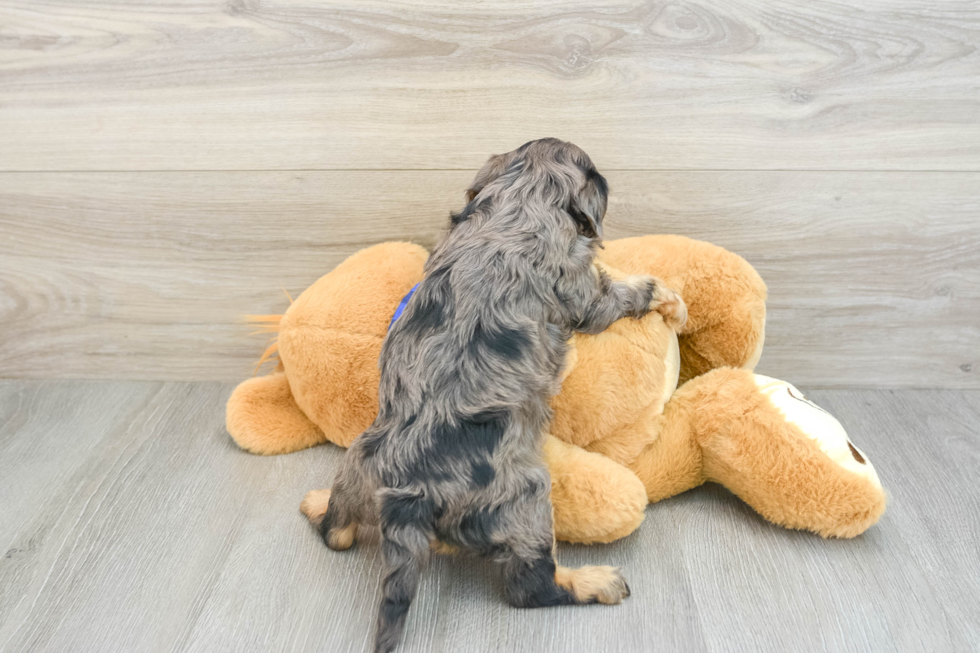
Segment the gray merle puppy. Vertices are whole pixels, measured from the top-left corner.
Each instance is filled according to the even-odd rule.
[[[607,185],[586,154],[576,146],[554,139],[541,139],[489,160],[467,192],[468,206],[452,218],[451,228],[427,261],[424,279],[387,335],[380,357],[379,413],[373,424],[352,443],[331,492],[310,493],[302,507],[329,547],[338,551],[352,546],[358,524],[380,524],[385,572],[375,648],[384,653],[396,647],[429,550],[464,549],[501,563],[509,603],[521,607],[620,602],[630,591],[619,571],[611,567],[564,568],[555,565],[550,476],[542,460],[540,442],[552,416],[548,400],[557,392],[571,332],[599,333],[623,316],[640,317],[652,309],[661,311],[673,323],[683,323],[687,313],[683,301],[657,279],[645,276],[613,281],[593,265],[607,202]]]

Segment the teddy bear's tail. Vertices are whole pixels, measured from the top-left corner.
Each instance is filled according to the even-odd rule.
[[[243,318],[246,323],[257,327],[253,334],[272,334],[271,342],[263,352],[255,368],[256,375],[264,363],[275,360],[277,364],[272,373],[244,381],[233,391],[226,408],[226,429],[239,446],[254,453],[268,455],[292,452],[322,443],[326,440],[320,428],[310,420],[295,402],[281,360],[278,360],[279,346],[278,339],[284,315],[278,314],[262,315],[247,315]],[[286,292],[291,304],[293,299]]]
[[[270,344],[265,350],[258,361],[253,374],[257,374],[262,365],[267,362],[273,360],[273,356],[278,360],[278,335],[280,330],[281,322],[284,316],[283,314],[267,314],[265,315],[245,315],[243,320],[247,323],[256,326],[257,330],[252,332],[250,335],[269,333],[273,334]],[[285,294],[291,306],[294,301],[293,297],[283,287],[283,293]],[[281,364],[277,364],[276,370],[281,372]]]
[[[243,316],[246,322],[258,328],[249,335],[268,333],[273,334],[271,342],[265,350],[258,361],[253,374],[257,373],[264,363],[278,358],[278,335],[283,315],[268,314],[270,315],[249,315]]]

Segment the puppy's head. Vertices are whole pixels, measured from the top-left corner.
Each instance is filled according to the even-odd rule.
[[[492,156],[478,173],[466,193],[468,205],[465,210],[453,218],[456,224],[472,212],[479,194],[497,193],[508,188],[518,191],[524,199],[537,192],[543,194],[547,201],[556,205],[565,211],[575,220],[580,231],[591,238],[602,239],[602,222],[607,207],[608,183],[596,169],[588,155],[574,144],[551,138],[546,138],[528,142],[512,152]]]

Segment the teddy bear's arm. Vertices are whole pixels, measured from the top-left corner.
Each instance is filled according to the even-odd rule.
[[[686,302],[689,312],[687,324],[680,333],[681,366],[680,383],[715,368],[727,366],[753,370],[761,355],[765,332],[766,308],[766,286],[759,274],[745,259],[718,246],[680,236],[661,235],[636,237],[607,241],[600,255],[602,263],[616,268],[628,274],[652,274],[664,279],[671,288],[677,289]]]

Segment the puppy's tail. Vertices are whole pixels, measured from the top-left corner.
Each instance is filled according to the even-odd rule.
[[[378,617],[375,644],[375,653],[390,653],[398,644],[405,624],[407,612],[417,590],[422,569],[428,558],[431,526],[432,507],[423,496],[396,496],[393,492],[382,496],[380,516],[382,539],[382,549],[386,570],[383,586],[383,594]]]

